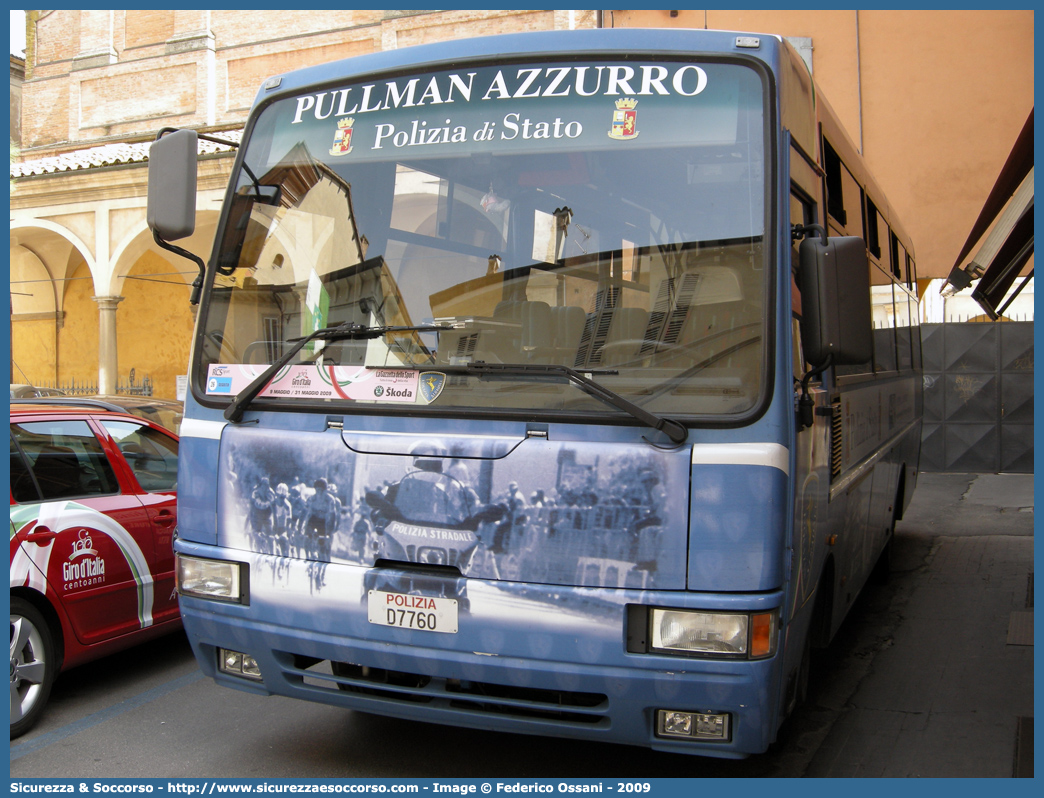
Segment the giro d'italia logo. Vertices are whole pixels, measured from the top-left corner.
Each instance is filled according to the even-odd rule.
[[[638,100],[630,98],[624,98],[616,101],[616,109],[613,113],[611,128],[608,133],[609,137],[618,140],[629,140],[637,138],[639,132],[636,127],[637,119],[636,105]]]
[[[92,537],[87,529],[83,528],[79,530],[77,539],[72,542],[72,551],[68,559],[71,561],[84,556],[97,556],[98,552],[94,549]]]

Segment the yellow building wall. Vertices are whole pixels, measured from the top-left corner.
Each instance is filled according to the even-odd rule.
[[[14,321],[11,324],[11,383],[49,384],[55,381],[55,368],[56,321],[52,318]]]
[[[182,278],[174,274],[171,264],[154,253],[146,252],[135,264],[123,284],[121,295],[125,298],[117,307],[117,361],[121,383],[127,380],[131,368],[135,369],[137,383],[147,376],[153,381],[153,397],[174,399],[176,394],[176,376],[188,374],[188,363],[194,319],[187,286]]]
[[[186,374],[194,320],[187,286],[165,259],[147,252],[135,265],[125,280],[116,314],[118,374],[120,385],[127,383],[131,368],[135,369],[138,385],[146,376],[153,381],[153,396],[174,399],[176,394],[176,376]],[[87,264],[82,259],[64,285],[64,325],[56,331],[55,319],[30,319],[13,321],[11,325],[11,355],[16,368],[12,368],[12,382],[39,384],[98,384],[99,308],[94,298],[94,286]]]
[[[61,383],[75,382],[97,384],[98,374],[99,310],[94,298],[94,285],[88,265],[81,259],[80,264],[70,272],[70,279],[66,280],[64,287],[63,307],[66,313],[65,323],[59,333],[57,358],[58,366],[58,378]]]
[[[950,271],[1034,104],[1033,11],[895,11],[891,12],[860,12],[863,60],[863,123],[866,158],[913,235],[922,276],[945,277]]]
[[[1034,11],[1028,10],[681,10],[674,16],[666,10],[603,11],[604,27],[686,27],[746,31],[812,39],[814,76],[856,144],[862,146],[866,161],[913,238],[919,277],[946,277],[1034,104]]]

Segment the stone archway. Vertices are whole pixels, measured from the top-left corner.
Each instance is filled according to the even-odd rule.
[[[177,377],[187,373],[196,309],[188,303],[192,284],[198,273],[195,263],[156,248],[151,233],[143,222],[113,251],[114,269],[108,293],[113,297],[121,297],[118,310],[117,358],[122,381],[140,384],[147,378],[151,383],[154,397],[176,399]],[[217,212],[198,215],[196,234],[177,244],[205,259],[209,251],[217,218]]]
[[[36,222],[13,226],[10,233],[10,303],[11,381],[50,386],[65,378],[61,371],[62,343],[68,338],[67,327],[70,317],[66,301],[68,290],[73,281],[84,280],[88,294],[93,295],[93,279],[90,265],[91,253],[86,244],[71,231],[51,222],[40,220]],[[90,321],[97,328],[97,311],[91,308]],[[96,375],[97,360],[95,348],[93,362]]]
[[[86,392],[115,392],[128,382],[131,367],[141,379],[143,369],[153,375],[157,396],[176,396],[176,376],[185,374],[194,313],[187,305],[197,270],[195,265],[159,249],[146,225],[147,168],[137,160],[128,167],[43,172],[15,182],[11,199],[12,323],[12,361],[27,372],[26,379],[43,384],[87,383]],[[205,259],[209,254],[232,160],[226,157],[204,161],[197,197],[197,233],[179,244]],[[179,343],[158,360],[149,353],[173,339]],[[157,321],[157,309],[176,311],[173,317]]]
[[[138,217],[121,226],[122,240],[114,243],[108,263],[97,263],[92,248],[73,231],[47,218],[15,222],[11,229],[10,257],[11,269],[11,381],[50,386],[87,385],[106,393],[130,382],[131,368],[139,385],[146,376],[150,377],[156,397],[175,398],[177,376],[186,372],[195,311],[189,304],[190,287],[197,274],[196,265],[157,248],[140,209],[131,212]],[[218,216],[217,211],[201,213],[195,235],[179,244],[205,258],[209,253]],[[105,234],[105,227],[92,231],[95,237]]]

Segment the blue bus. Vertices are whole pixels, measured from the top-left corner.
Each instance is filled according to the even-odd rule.
[[[736,758],[765,751],[808,687],[811,649],[828,644],[874,568],[886,568],[893,530],[916,485],[922,390],[911,240],[794,49],[778,36],[691,30],[589,30],[489,37],[377,53],[273,77],[261,87],[236,156],[209,264],[198,259],[197,317],[180,453],[177,576],[184,625],[202,670],[219,684],[260,695],[283,695],[415,721],[639,745],[672,752]],[[197,131],[163,130],[150,156],[149,222],[161,247],[194,231]]]

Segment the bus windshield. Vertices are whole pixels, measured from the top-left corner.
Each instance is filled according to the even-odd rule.
[[[619,412],[565,380],[531,379],[522,368],[475,372],[458,368],[474,363],[569,367],[650,412],[682,417],[736,415],[751,411],[764,392],[768,334],[768,146],[763,77],[742,63],[652,61],[647,63],[573,62],[465,67],[336,84],[272,101],[258,113],[249,131],[210,277],[196,349],[197,382],[211,398],[233,395],[292,348],[293,341],[325,327],[347,324],[401,328],[379,335],[318,339],[301,348],[258,400],[296,403],[319,397],[354,403],[394,402],[410,409],[607,414]]]

